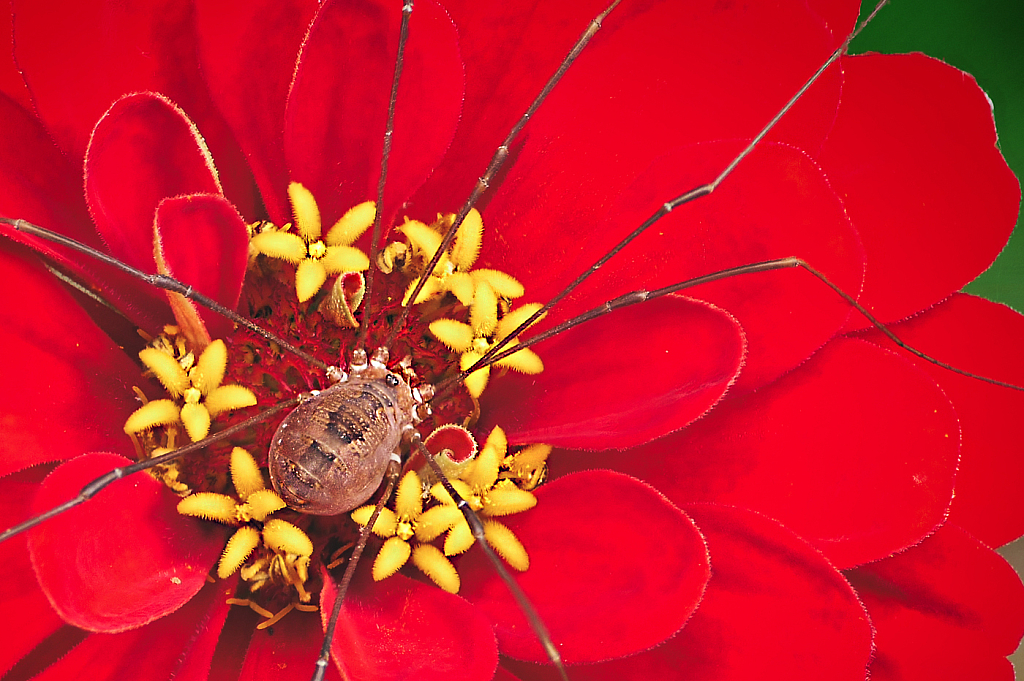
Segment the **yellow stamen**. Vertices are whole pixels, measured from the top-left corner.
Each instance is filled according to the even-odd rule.
[[[437,585],[444,590],[450,593],[457,593],[460,587],[460,578],[454,566],[436,547],[428,544],[420,544],[413,549],[411,558],[414,565]]]
[[[411,553],[411,549],[408,543],[397,537],[392,537],[383,544],[373,564],[372,574],[375,581],[380,581],[396,573],[408,560]]]
[[[310,191],[299,183],[292,181],[288,187],[288,194],[291,202],[295,224],[301,236],[308,242],[321,238],[321,215],[315,199]]]
[[[376,212],[376,206],[374,201],[366,201],[351,208],[341,217],[329,231],[326,238],[327,243],[332,246],[351,245],[373,224]]]
[[[232,481],[240,499],[246,501],[252,493],[265,489],[264,481],[260,470],[255,460],[248,451],[240,447],[235,447],[231,452],[230,469]]]

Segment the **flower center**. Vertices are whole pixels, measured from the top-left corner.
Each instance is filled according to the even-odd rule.
[[[431,225],[408,219],[394,231],[403,238],[383,247],[377,264],[383,274],[373,310],[360,312],[368,257],[353,245],[373,222],[377,210],[371,201],[351,208],[323,237],[318,204],[305,188],[294,182],[289,188],[295,222],[280,227],[265,221],[251,225],[250,266],[239,307],[266,328],[329,366],[343,366],[355,348],[357,326],[364,323],[368,346],[375,347],[386,339],[419,277],[427,277],[407,322],[390,345],[390,357],[402,358],[391,370],[412,386],[434,385],[468,367],[540,308],[535,304],[512,306],[525,290],[513,277],[495,270],[474,269],[484,227],[478,211],[471,211],[460,233],[432,271],[425,271],[455,216],[439,216]],[[371,504],[337,517],[311,516],[293,511],[266,483],[267,453],[280,419],[259,424],[233,441],[209,446],[201,456],[189,457],[155,472],[160,479],[182,496],[179,512],[236,528],[217,566],[219,578],[239,572],[245,591],[231,602],[251,607],[273,623],[291,609],[309,610],[319,589],[320,563],[330,568],[344,558],[376,506]],[[234,411],[258,403],[265,406],[329,385],[323,373],[264,338],[241,328],[229,338],[212,342],[198,357],[172,326],[139,355],[168,393],[168,398],[146,402],[124,427],[135,438],[142,457],[173,449],[183,430],[193,442],[250,416]],[[491,375],[489,367],[468,376],[464,389],[432,407],[418,429],[446,476],[484,520],[486,539],[512,567],[524,571],[529,565],[526,549],[496,517],[530,509],[537,502],[531,491],[542,481],[548,447],[537,445],[510,453],[503,431],[496,427],[479,449],[469,431],[479,414],[478,399]],[[404,471],[396,495],[374,525],[374,579],[385,579],[410,562],[444,590],[459,591],[459,575],[451,559],[469,549],[475,541],[459,509],[421,458],[403,456],[421,466]],[[535,374],[543,369],[540,358],[524,349],[496,366]]]

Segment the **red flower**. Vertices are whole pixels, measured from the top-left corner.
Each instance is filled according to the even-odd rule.
[[[508,521],[527,547],[533,566],[519,577],[567,662],[601,663],[571,668],[571,678],[740,678],[773,666],[799,677],[931,677],[928,641],[943,641],[938,669],[1007,669],[1005,659],[1024,630],[1024,590],[991,549],[1024,533],[1024,512],[1011,501],[1021,477],[1011,417],[1024,405],[1018,393],[953,374],[897,352],[833,293],[801,270],[731,279],[615,313],[538,347],[548,369],[536,377],[501,376],[483,393],[480,432],[501,424],[513,443],[552,442],[552,482],[538,490],[539,506]],[[288,221],[287,184],[296,180],[313,191],[329,224],[353,204],[374,198],[400,13],[389,3],[200,4],[135,9],[77,4],[56,16],[30,4],[14,7],[14,58],[0,81],[0,214],[54,228],[151,272],[154,226],[169,270],[226,305],[236,305],[247,259],[246,221]],[[755,261],[794,255],[805,259],[885,321],[906,341],[949,364],[1022,385],[1024,366],[1012,352],[1024,334],[1019,315],[955,291],[986,266],[1005,242],[1016,216],[1020,191],[995,147],[990,110],[972,79],[924,56],[847,58],[831,69],[712,196],[676,211],[614,258],[542,322],[547,327],[616,296]],[[713,179],[851,30],[857,7],[693,8],[672,1],[616,8],[595,41],[529,124],[481,207],[488,230],[480,262],[519,277],[533,300],[548,299],[672,196]],[[253,632],[254,617],[226,605],[235,581],[204,585],[225,535],[175,512],[176,497],[149,477],[137,476],[31,533],[3,545],[0,600],[28,617],[5,619],[0,668],[62,676],[263,676],[310,675],[321,623],[298,612],[271,630]],[[413,15],[383,212],[385,223],[457,210],[502,138],[599,5],[446,2],[449,14],[424,0]],[[9,525],[68,498],[121,459],[88,451],[132,452],[123,432],[139,370],[66,291],[34,263],[6,252],[3,342],[15,387],[3,397],[2,516]],[[359,575],[332,650],[354,679],[416,675],[490,678],[500,649],[503,677],[545,675],[543,652],[524,619],[479,552],[460,561],[461,598],[400,575],[375,585]],[[151,332],[172,320],[163,294],[51,247],[37,245]],[[214,337],[231,333],[230,324],[203,312]],[[36,492],[47,462],[65,461]],[[194,121],[215,161],[216,172],[190,124]],[[86,306],[106,326],[109,313]]]

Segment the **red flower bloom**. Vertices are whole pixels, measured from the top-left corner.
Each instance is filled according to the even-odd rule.
[[[528,549],[532,567],[518,577],[568,664],[573,678],[745,678],[771,664],[802,676],[933,678],[926,641],[943,641],[936,668],[1008,671],[1005,659],[1024,630],[1024,593],[1019,580],[989,548],[1024,534],[1024,513],[1011,499],[1024,474],[1011,415],[1023,407],[1021,394],[945,371],[898,351],[806,271],[778,271],[731,279],[617,312],[539,346],[547,368],[540,376],[497,376],[481,399],[480,434],[500,424],[513,444],[552,443],[551,482],[537,490],[538,506],[507,521]],[[166,269],[227,306],[238,304],[248,258],[247,222],[290,219],[286,189],[293,180],[312,190],[329,225],[355,204],[375,197],[400,8],[384,2],[160,5],[138,10],[98,2],[52,11],[14,3],[13,62],[0,64],[0,214],[56,229],[152,272],[154,229]],[[655,288],[725,268],[794,254],[807,260],[919,349],[960,368],[1022,385],[1024,322],[1005,308],[954,292],[990,263],[1013,227],[1020,191],[997,150],[988,103],[971,78],[924,56],[842,58],[712,196],[676,211],[627,247],[548,315],[544,328],[631,290]],[[548,300],[671,197],[714,178],[852,29],[857,9],[851,2],[825,8],[691,7],[668,1],[620,6],[509,151],[512,158],[480,205],[488,230],[479,262],[517,276],[534,300]],[[254,616],[225,602],[240,591],[236,580],[205,584],[227,534],[176,512],[178,498],[151,477],[138,476],[1,547],[0,599],[8,609],[0,669],[54,676],[252,678],[310,675],[321,629],[316,617],[295,612],[273,629],[254,631]],[[600,3],[448,2],[445,10],[424,0],[413,14],[382,214],[386,225],[457,210],[496,147]],[[75,495],[84,483],[117,465],[133,448],[122,433],[140,370],[121,349],[132,332],[107,337],[111,315],[71,295],[36,263],[5,245],[2,338],[16,390],[1,397],[0,516],[9,526]],[[536,637],[479,551],[460,560],[460,597],[402,575],[374,584],[361,569],[334,641],[334,658],[349,677],[491,677],[501,651],[501,678],[550,675]],[[106,267],[33,243],[152,333],[173,320],[165,296]],[[233,334],[230,323],[200,311],[214,338]]]

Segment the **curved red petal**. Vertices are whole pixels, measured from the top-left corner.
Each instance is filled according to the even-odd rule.
[[[332,655],[345,678],[357,681],[373,679],[382,681],[413,678],[431,681],[487,680],[492,678],[497,664],[497,649],[493,632],[481,612],[460,597],[400,575],[394,575],[381,582],[372,582],[366,569],[357,572],[342,609],[332,647]],[[324,624],[333,607],[337,587],[328,575],[321,596],[321,611]]]
[[[1000,556],[954,525],[946,525],[921,543],[896,556],[849,571],[847,577],[866,604],[876,631],[876,655],[871,667],[871,678],[880,680],[939,681],[968,678],[1013,680],[1013,667],[1005,656],[1013,652],[1024,632],[1024,587],[1014,570]]]
[[[327,225],[332,223],[353,205],[376,198],[388,108],[398,44],[401,4],[376,0],[358,6],[337,1],[323,5],[312,25],[302,49],[287,106],[285,129],[285,149],[291,177],[313,191]],[[417,3],[411,19],[395,113],[393,141],[381,215],[388,225],[406,199],[422,184],[447,150],[459,120],[465,82],[456,31],[445,11],[430,1]]]
[[[0,94],[0,128],[6,132],[0,138],[0,214],[11,219],[21,219],[59,232],[102,251],[104,247],[94,228],[82,197],[81,174],[55,146],[47,132],[35,118],[4,96]],[[10,240],[26,244],[51,258],[98,290],[137,324],[149,328],[157,328],[165,322],[152,309],[155,298],[149,289],[138,286],[137,281],[112,268],[53,244],[29,237],[5,224],[0,226],[0,231]]]
[[[280,624],[267,629],[253,631],[238,681],[307,681],[312,677],[320,650],[323,633],[320,617],[314,613],[302,613],[297,611],[288,614]],[[326,669],[326,679],[337,681],[341,678],[333,662]]]
[[[1020,197],[1019,184],[997,148],[991,104],[971,76],[923,55],[865,55],[843,59],[846,76],[839,116],[819,159],[841,197],[866,246],[868,262],[862,303],[883,321],[894,321],[932,305],[957,290],[986,268],[1005,244],[1017,219]],[[865,328],[866,320],[850,318],[852,327]]]
[[[85,164],[85,191],[90,212],[101,235],[115,257],[145,272],[156,272],[153,256],[154,228],[157,206],[164,198],[197,193],[221,194],[221,187],[204,143],[193,123],[177,106],[162,96],[152,93],[141,93],[127,96],[117,101],[96,125],[87,152]]]
[[[732,317],[709,304],[680,297],[666,297],[624,309],[567,331],[536,348],[545,363],[545,371],[535,376],[508,375],[494,380],[481,397],[483,417],[476,430],[487,433],[495,424],[503,427],[512,443],[540,442],[583,450],[632,447],[683,427],[701,416],[723,396],[739,370],[745,349],[740,328]]]
[[[128,93],[147,91],[160,92],[180,104],[197,123],[218,162],[229,196],[245,210],[252,210],[252,180],[231,133],[214,106],[200,70],[194,27],[194,13],[190,5],[169,0],[138,4],[112,4],[99,0],[87,0],[55,6],[14,0],[15,56],[32,94],[36,110],[61,148],[78,162],[85,152],[94,125],[113,103]]]
[[[206,679],[217,637],[229,610],[222,585],[208,585],[179,610],[142,628],[115,634],[93,634],[34,678],[43,681],[58,681],[71,678],[118,679],[146,681]]]
[[[695,505],[685,507],[704,533],[712,559],[712,575],[699,608],[678,635],[656,648],[632,657],[571,669],[572,681],[643,681],[654,679],[669,681],[736,681],[765,677],[765,670],[785,670],[784,678],[803,679],[863,680],[872,652],[872,629],[863,606],[843,576],[811,545],[770,519],[742,509],[708,505]]]
[[[170,275],[232,310],[237,306],[248,260],[249,239],[246,224],[233,205],[220,195],[200,194],[163,199],[157,208],[155,230]],[[225,337],[234,329],[231,321],[207,309],[197,306],[204,321],[213,338]]]
[[[53,610],[39,586],[29,560],[25,536],[19,536],[0,544],[0,609],[14,616],[0,618],[0,639],[5,642],[0,648],[0,674],[6,674],[22,657],[63,626],[63,622]],[[39,467],[0,479],[0,527],[11,527],[28,519],[30,505],[40,482],[47,472],[47,468]]]
[[[956,417],[947,398],[927,375],[893,354],[862,341],[843,339],[835,341],[797,370],[757,393],[726,400],[714,411],[681,433],[624,453],[556,454],[551,457],[552,473],[581,467],[608,466],[645,479],[679,504],[704,501],[747,507],[777,519],[814,545],[839,567],[856,565],[888,555],[920,540],[943,520],[950,502],[958,458],[959,432]]]
[[[91,500],[48,521],[30,532],[29,545],[34,570],[51,603],[65,621],[87,630],[114,633],[140,627],[180,609],[206,584],[207,573],[216,561],[228,535],[225,527],[181,516],[176,509],[179,498],[147,474],[136,474],[133,478],[113,484]],[[92,453],[77,457],[57,468],[42,484],[32,511],[42,513],[75,497],[85,484],[131,461],[111,453]]]
[[[619,5],[603,22],[601,30],[542,106],[511,150],[513,165],[491,204],[494,211],[484,216],[505,231],[523,224],[549,225],[554,232],[567,216],[592,224],[610,196],[614,197],[631,177],[665,149],[706,140],[753,137],[826,58],[838,42],[821,19],[803,3],[711,5],[657,0]],[[450,3],[467,55],[467,111],[452,153],[453,159],[417,198],[426,210],[452,210],[463,201],[499,143],[589,23],[607,3],[557,3],[565,7],[538,8],[532,3],[499,3],[508,7],[458,1]],[[817,108],[816,115],[791,126],[784,138],[817,146],[831,123]],[[832,70],[826,89],[833,112],[838,95],[838,70]],[[510,200],[501,195],[511,186],[521,198]],[[523,211],[533,211],[544,220],[523,219]],[[679,185],[676,195],[691,188]]]
[[[1024,440],[1019,417],[1024,411],[1024,394],[952,372],[905,353],[903,354],[932,376],[951,399],[960,422],[962,434],[961,461],[956,480],[956,491],[949,518],[989,546],[1000,546],[1024,534],[1024,508],[1020,503],[1020,491],[1024,478]],[[970,295],[956,294],[939,305],[890,329],[901,339],[915,348],[959,369],[1024,387],[1024,317],[1009,308]],[[873,331],[864,338],[894,347],[879,331]]]
[[[589,471],[559,479],[537,490],[538,505],[530,511],[501,519],[521,540],[530,557],[531,568],[514,577],[533,604],[566,663],[590,663],[632,654],[658,644],[679,630],[700,602],[710,575],[707,550],[702,535],[691,519],[655,490],[636,480],[611,471]],[[548,659],[522,612],[479,548],[473,548],[459,564],[464,596],[484,611],[495,627],[503,655],[544,663]]]
[[[17,257],[0,251],[0,265],[4,274],[4,284],[16,295],[0,308],[0,345],[9,359],[4,373],[12,388],[0,392],[0,412],[3,416],[3,435],[0,439],[0,476],[41,462],[67,459],[93,448],[132,450],[123,431],[123,423],[138,405],[130,387],[140,380],[139,369],[109,337],[101,331],[64,288],[51,274],[26,257]]]
[[[714,194],[674,210],[609,261],[552,312],[548,325],[635,289],[651,290],[719,271],[766,260],[798,256],[824,271],[833,282],[856,295],[863,281],[864,257],[858,236],[846,216],[843,205],[814,161],[795,148],[769,143],[755,150]],[[851,309],[838,295],[803,272],[786,270],[742,275],[687,290],[685,294],[711,301],[737,317],[748,339],[748,354],[735,390],[746,391],[768,383],[805,360],[843,326]],[[534,252],[515,255],[512,271],[523,277],[530,295],[545,300],[557,294],[566,283],[566,273],[583,272],[631,230],[659,210],[669,191],[665,183],[682,178],[683,184],[694,187],[723,168],[743,146],[738,142],[696,145],[679,149],[663,156],[643,172],[614,203],[607,216],[597,225],[564,224],[556,235],[532,241]],[[553,260],[564,263],[563,267],[550,267]],[[564,252],[580,255],[566,259]]]
[[[291,220],[291,212],[287,202],[286,188],[289,180],[284,151],[284,125],[286,101],[301,43],[318,5],[314,0],[295,0],[287,2],[255,3],[244,0],[233,1],[215,0],[196,3],[196,21],[202,68],[210,87],[212,97],[234,133],[252,169],[270,219],[281,226]]]
[[[0,138],[0,215],[14,219],[21,219],[54,229],[59,229],[95,246],[99,245],[81,195],[81,177],[76,168],[61,154],[37,119],[8,97],[0,94],[0,125],[5,132]]]
[[[23,79],[21,71],[14,60],[13,27],[13,17],[11,12],[3,12],[0,16],[0,53],[4,55],[0,59],[0,93],[26,110],[31,110],[32,106],[31,97]]]

